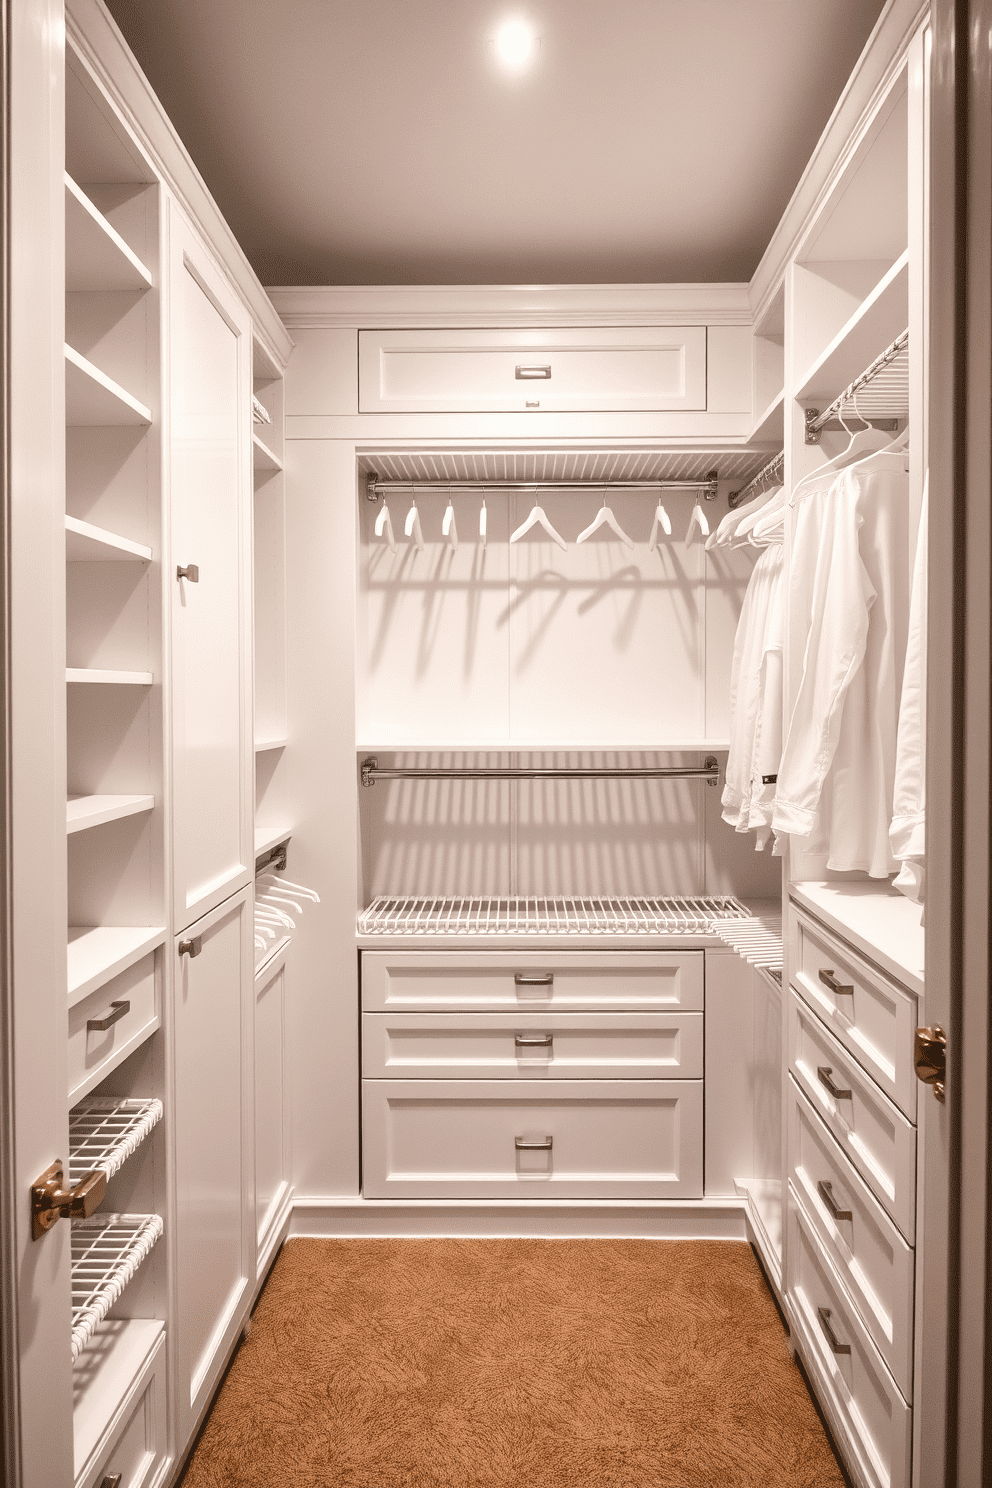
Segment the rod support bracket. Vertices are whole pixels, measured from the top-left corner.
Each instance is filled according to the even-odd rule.
[[[820,443],[821,437],[821,430],[815,426],[817,420],[820,416],[820,410],[816,408],[806,408],[805,415],[804,444],[809,445],[816,445]]]
[[[372,788],[375,783],[375,773],[378,769],[378,759],[374,756],[368,756],[361,762],[361,783],[364,788]]]
[[[706,478],[708,484],[705,488],[703,493],[705,501],[712,501],[718,498],[718,471],[714,469],[708,472]]]
[[[713,772],[710,778],[707,779],[707,785],[710,789],[718,784],[719,772],[719,763],[718,758],[714,755],[708,755],[704,757],[704,768]]]
[[[379,479],[376,472],[368,472],[365,479],[366,495],[368,501],[372,503],[377,503],[379,499],[379,494],[376,488]]]

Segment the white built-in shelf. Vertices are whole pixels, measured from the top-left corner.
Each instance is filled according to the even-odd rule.
[[[65,370],[66,425],[70,427],[81,426],[148,426],[152,421],[151,411],[69,345],[64,344]]]
[[[748,436],[748,442],[782,444],[784,437],[784,390],[781,390],[765,409],[760,412]]]
[[[891,267],[801,379],[794,392],[795,399],[806,406],[825,407],[847,387],[908,327],[909,254],[907,249]]]
[[[828,882],[793,883],[789,891],[792,899],[845,939],[865,956],[915,994],[922,995],[924,991],[925,932],[922,922],[923,906],[910,900],[884,880],[840,880]]]
[[[155,950],[165,939],[165,927],[120,927],[110,926],[84,927],[70,926],[68,930],[67,964],[68,1001],[70,1006],[81,1000]]]
[[[162,1118],[163,1106],[159,1098],[144,1098],[89,1095],[79,1101],[69,1113],[69,1183],[73,1186],[94,1170],[102,1170],[108,1179],[120,1170],[127,1158],[134,1153]]]
[[[75,1482],[99,1483],[103,1481],[97,1469],[97,1454],[104,1434],[121,1406],[148,1367],[157,1348],[164,1347],[165,1324],[158,1320],[114,1318],[98,1325],[76,1362],[73,1371],[73,1433]]]
[[[136,672],[110,669],[66,668],[66,682],[72,684],[150,686],[153,682],[153,674],[149,672]]]
[[[556,740],[544,742],[412,741],[387,741],[380,738],[376,743],[356,743],[356,752],[362,755],[379,753],[400,754],[538,754],[637,754],[721,753],[729,750],[729,742],[727,738],[692,739],[677,741],[631,743]]]
[[[252,439],[253,447],[253,465],[255,470],[274,471],[281,471],[283,467],[283,462],[260,438],[257,433],[253,433]]]
[[[256,754],[261,753],[279,750],[286,747],[288,740],[286,736],[259,738],[255,740],[254,749]]]
[[[71,1289],[72,1309],[71,1353],[74,1362],[164,1231],[163,1221],[157,1214],[145,1215],[98,1213],[88,1218],[71,1221]]]
[[[150,811],[154,808],[154,797],[150,795],[90,795],[70,797],[66,803],[67,834],[89,829],[109,822]]]
[[[254,834],[254,847],[256,858],[291,838],[292,828],[285,826],[281,827],[256,827]]]
[[[66,515],[65,520],[66,546],[66,559],[71,562],[116,561],[147,562],[153,557],[151,548],[79,519]]]
[[[151,275],[134,252],[79,186],[65,172],[65,285],[67,292],[84,291],[145,290],[152,286]]]

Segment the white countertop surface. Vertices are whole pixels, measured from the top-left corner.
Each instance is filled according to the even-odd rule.
[[[925,938],[922,922],[923,906],[913,903],[886,881],[839,881],[793,884],[789,890],[791,898],[848,941],[866,957],[916,995],[922,996],[924,991],[924,956]]]

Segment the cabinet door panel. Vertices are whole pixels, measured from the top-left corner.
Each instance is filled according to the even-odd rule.
[[[245,310],[227,290],[179,220],[173,232],[172,300],[171,495],[174,677],[173,700],[175,862],[175,908],[177,925],[187,925],[246,881],[251,864],[250,639],[250,585],[248,579],[251,483],[249,431],[251,326]],[[177,571],[193,565],[195,572],[180,579]]]
[[[260,969],[254,979],[254,1078],[255,1192],[257,1243],[260,1267],[264,1267],[280,1232],[290,1197],[290,1166],[288,1092],[285,1063],[286,1045],[287,946]]]

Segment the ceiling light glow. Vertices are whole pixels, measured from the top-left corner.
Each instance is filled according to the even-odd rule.
[[[534,35],[523,20],[510,20],[500,28],[495,40],[497,54],[504,65],[513,68],[523,67],[530,56],[534,46]]]

